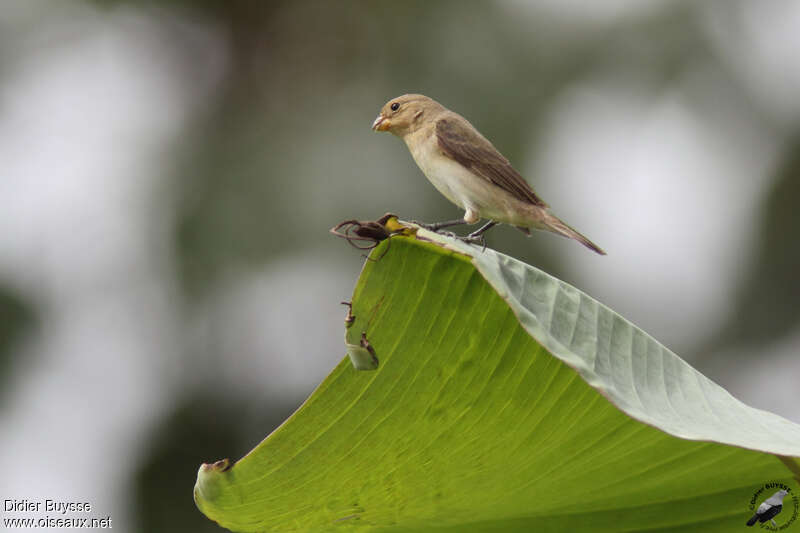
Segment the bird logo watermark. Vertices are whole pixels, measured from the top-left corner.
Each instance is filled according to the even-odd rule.
[[[752,527],[757,525],[762,529],[770,531],[779,531],[786,530],[796,522],[800,508],[800,499],[796,490],[781,482],[770,482],[761,486],[752,496],[749,503],[750,516],[744,525]]]

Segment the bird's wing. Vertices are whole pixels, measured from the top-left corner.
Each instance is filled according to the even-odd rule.
[[[772,507],[772,505],[765,501],[765,502],[761,503],[758,508],[756,512],[757,514],[761,515]]]
[[[524,179],[499,152],[495,147],[468,124],[462,124],[458,119],[445,117],[437,120],[435,130],[438,144],[444,154],[485,179],[509,193],[519,200],[538,206],[547,207],[547,204],[538,197],[533,189]]]
[[[782,505],[784,495],[779,491],[771,496],[770,498],[765,501],[765,503],[772,505]]]

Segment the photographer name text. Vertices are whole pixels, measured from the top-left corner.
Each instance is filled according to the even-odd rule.
[[[4,502],[4,512],[11,512],[36,513],[42,512],[66,514],[83,512],[88,513],[92,511],[92,507],[89,502],[63,501],[48,499],[38,501],[26,499],[6,499]]]

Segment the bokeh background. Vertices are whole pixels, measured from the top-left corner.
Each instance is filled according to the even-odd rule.
[[[518,168],[562,217],[610,252],[602,258],[567,240],[539,233],[530,238],[506,226],[490,231],[488,244],[573,283],[625,315],[744,401],[800,422],[800,45],[800,4],[794,0],[708,1],[643,0],[353,1],[86,1],[2,0],[0,12],[0,450],[0,498],[89,500],[99,515],[111,514],[116,531],[217,531],[192,505],[192,488],[200,462],[241,457],[293,411],[342,356],[343,309],[338,301],[349,298],[363,258],[327,230],[345,218],[375,219],[389,210],[406,218],[431,221],[461,216],[421,175],[400,140],[370,132],[370,124],[386,99],[408,92],[426,93],[469,118]]]

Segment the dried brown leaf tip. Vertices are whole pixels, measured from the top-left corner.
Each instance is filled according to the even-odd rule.
[[[370,250],[376,247],[382,241],[399,234],[409,235],[414,233],[415,229],[400,223],[394,214],[388,213],[374,221],[361,221],[353,219],[343,221],[329,231],[335,235],[348,241],[351,246],[361,250]]]
[[[347,326],[345,332],[345,345],[353,367],[357,370],[374,370],[378,368],[379,362],[375,350],[366,338],[366,333],[362,332],[360,340],[357,344],[352,344],[348,339]]]
[[[345,324],[346,328],[350,328],[354,322],[356,317],[352,313],[352,302],[346,301],[342,301],[341,304],[346,305],[348,309],[347,314],[345,320]]]

